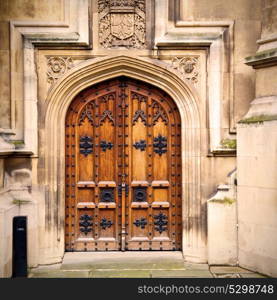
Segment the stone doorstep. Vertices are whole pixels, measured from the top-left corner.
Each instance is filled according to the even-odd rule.
[[[140,270],[145,269],[143,270],[162,269],[175,269],[184,270],[185,268],[183,264],[182,263],[170,262],[162,262],[158,263],[150,262],[125,262],[127,261],[116,262],[112,261],[114,262],[98,262],[90,263],[92,262],[86,263],[66,264],[61,266],[61,270],[65,270],[86,269],[94,269],[92,270],[101,269],[112,269],[116,270],[131,269]]]
[[[118,251],[109,251],[107,252],[66,252],[63,259],[63,263],[75,261],[93,261],[111,259],[137,259],[142,260],[149,259],[153,260],[166,259],[174,260],[183,261],[182,251],[155,251],[151,252],[143,251],[128,251],[124,252]]]
[[[92,278],[150,278],[151,276],[151,271],[149,270],[96,270],[89,272],[89,277]]]
[[[176,270],[95,270],[90,272],[89,276],[93,278],[212,278],[211,272],[199,271]]]
[[[123,252],[125,253],[118,252],[100,253],[96,252],[92,253],[90,252],[66,253],[62,262],[61,269],[67,270],[82,269],[128,269],[184,269],[184,263],[181,251],[176,253],[170,252],[154,252],[156,253],[148,252],[139,252],[135,251],[133,252]]]

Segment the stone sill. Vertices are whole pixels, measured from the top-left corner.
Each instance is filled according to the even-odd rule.
[[[155,44],[155,48],[158,49],[169,49],[167,48],[173,49],[178,48],[176,49],[182,48],[186,48],[190,46],[194,48],[197,47],[209,47],[211,44],[213,40],[209,41],[201,39],[193,39],[190,37],[186,38],[183,38],[179,40],[178,39],[174,39],[157,41]]]
[[[207,157],[236,157],[236,151],[237,153],[236,149],[215,149],[217,150],[213,150],[208,153]]]
[[[251,66],[255,69],[277,65],[277,49],[269,49],[271,50],[267,50],[260,52],[259,51],[256,55],[247,57],[245,59],[245,64]]]
[[[262,45],[268,43],[274,42],[277,41],[277,36],[275,33],[271,35],[261,39],[257,40],[257,44]]]
[[[179,48],[192,46],[190,47],[209,47],[215,40],[219,38],[220,34],[218,33],[209,33],[208,36],[206,32],[202,33],[182,33],[170,32],[166,34],[166,35],[159,39],[155,41],[155,49]]]
[[[18,157],[29,157],[33,155],[34,154],[33,151],[27,150],[23,149],[25,150],[0,150],[0,157],[11,157],[9,156]]]

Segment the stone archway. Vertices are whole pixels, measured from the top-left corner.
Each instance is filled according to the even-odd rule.
[[[85,61],[69,71],[64,77],[59,79],[51,91],[46,101],[45,130],[45,143],[47,147],[45,151],[45,183],[49,191],[46,206],[46,219],[53,221],[48,223],[52,225],[47,230],[45,237],[46,248],[54,249],[50,258],[45,257],[48,262],[58,261],[62,258],[64,251],[64,233],[65,189],[64,185],[65,179],[65,173],[64,164],[65,160],[64,151],[65,118],[67,110],[72,100],[79,92],[92,85],[114,77],[125,76],[145,82],[155,86],[169,94],[175,102],[180,112],[181,119],[182,169],[182,211],[183,234],[182,249],[185,259],[198,262],[206,262],[205,240],[203,236],[206,229],[206,216],[201,215],[200,174],[201,168],[200,143],[201,115],[199,109],[199,101],[196,93],[190,85],[178,76],[176,72],[169,70],[166,65],[158,61],[125,56],[115,56],[117,57],[98,58]]]

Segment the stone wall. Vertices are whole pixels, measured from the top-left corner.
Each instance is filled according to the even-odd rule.
[[[19,127],[23,127],[22,114],[22,105],[15,108],[12,107],[11,99],[11,78],[7,75],[11,73],[10,66],[10,21],[43,22],[59,22],[63,21],[65,12],[64,9],[64,0],[50,0],[52,1],[44,0],[40,1],[34,0],[27,1],[21,0],[4,0],[0,2],[0,74],[1,78],[0,85],[0,97],[1,101],[0,120],[0,128],[12,128],[12,124],[11,110],[16,109],[14,113],[18,116],[15,121]],[[23,76],[23,70],[18,59],[18,64],[13,76]],[[22,91],[19,90],[16,101],[20,101]],[[18,57],[23,53],[17,53]]]
[[[241,124],[238,129],[238,157],[237,161],[238,167],[238,212],[239,234],[239,264],[244,267],[253,270],[272,276],[277,276],[277,209],[277,167],[277,121],[262,122],[247,124]]]
[[[31,199],[34,203],[36,216],[29,216],[37,221],[38,242],[28,266],[60,262],[64,252],[63,240],[64,186],[62,170],[63,160],[51,161],[59,148],[63,157],[62,143],[57,140],[49,151],[49,132],[62,138],[63,128],[57,133],[51,131],[58,124],[48,124],[46,118],[57,112],[57,107],[50,102],[61,98],[62,93],[71,99],[84,84],[86,74],[80,75],[76,86],[70,86],[69,79],[88,70],[100,78],[107,78],[119,70],[146,80],[152,74],[152,81],[165,90],[172,91],[173,98],[180,103],[187,98],[186,104],[180,104],[184,115],[192,110],[199,119],[199,124],[194,120],[189,122],[194,125],[183,124],[188,131],[183,133],[188,140],[183,140],[184,174],[183,214],[184,218],[184,254],[189,259],[201,262],[207,262],[207,201],[216,190],[219,184],[224,184],[228,173],[236,168],[236,122],[242,118],[248,110],[250,101],[255,97],[255,71],[244,64],[244,57],[251,55],[257,50],[256,40],[260,37],[262,0],[242,0],[231,1],[219,0],[152,0],[146,1],[147,9],[141,9],[136,17],[141,19],[141,27],[136,34],[140,39],[121,42],[105,34],[101,10],[96,0],[1,0],[0,5],[0,124],[1,185],[3,193],[0,200],[6,212],[13,204],[7,190],[7,180],[10,170],[15,171],[23,167],[12,162],[23,156],[28,163],[31,174]],[[52,122],[64,122],[60,114],[59,119]],[[193,164],[185,163],[187,156]],[[143,67],[146,74],[140,73]],[[16,213],[23,212],[15,208]],[[191,91],[189,98],[186,91]]]
[[[238,182],[238,212],[239,234],[239,264],[244,267],[275,277],[277,276],[277,170],[277,89],[276,83],[277,69],[277,53],[276,49],[277,41],[277,20],[276,15],[277,5],[277,1],[271,0],[264,0],[262,10],[263,14],[262,31],[261,37],[258,41],[259,48],[256,54],[246,59],[246,63],[256,69],[256,97],[252,102],[248,112],[240,122],[238,126],[238,136],[237,141],[238,145],[237,154]]]
[[[243,64],[244,58],[254,53],[257,49],[256,41],[260,38],[261,26],[261,4],[262,0],[251,0],[253,1],[243,0],[226,1],[218,0],[181,0],[181,4],[180,19],[188,21],[207,21],[234,20],[234,57],[233,61],[234,83],[234,101],[233,105],[234,115],[234,125],[246,113],[249,107],[249,104],[255,96],[255,76],[253,70],[252,70]]]

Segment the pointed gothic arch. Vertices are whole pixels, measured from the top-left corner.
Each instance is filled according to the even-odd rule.
[[[182,213],[183,233],[182,250],[185,258],[191,261],[206,262],[206,215],[203,217],[203,205],[201,197],[201,123],[200,103],[196,92],[190,84],[182,79],[177,72],[168,68],[166,64],[156,60],[142,59],[126,56],[109,57],[90,59],[73,68],[55,83],[46,100],[45,107],[46,112],[44,122],[45,130],[45,137],[41,137],[47,146],[44,155],[45,183],[49,192],[46,205],[46,219],[52,220],[55,225],[48,228],[48,236],[45,247],[54,249],[50,255],[58,261],[63,257],[64,251],[65,171],[64,141],[66,113],[71,102],[79,92],[90,86],[115,77],[124,76],[139,80],[155,86],[169,94],[175,102],[180,112],[181,119],[182,169]]]

